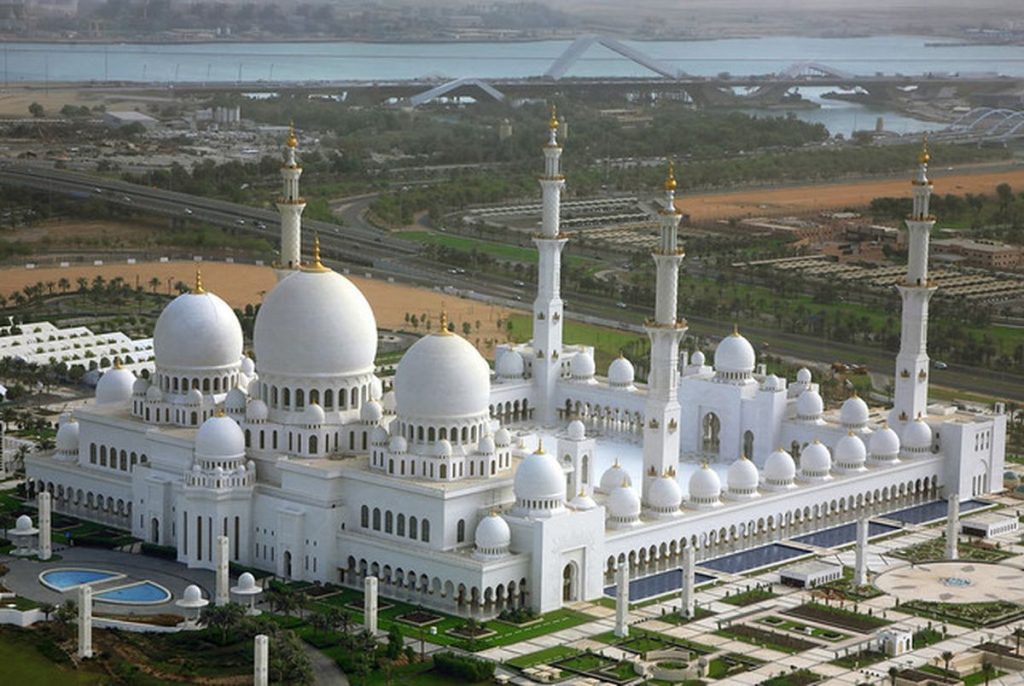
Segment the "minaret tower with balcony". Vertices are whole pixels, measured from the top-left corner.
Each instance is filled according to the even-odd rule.
[[[278,278],[283,278],[301,266],[301,216],[305,208],[306,204],[299,191],[299,180],[303,169],[296,161],[296,150],[298,142],[294,127],[291,126],[284,150],[284,163],[281,169],[283,192],[277,203],[280,214],[281,237],[280,260],[276,266]]]
[[[645,330],[651,341],[650,366],[643,438],[644,474],[643,494],[645,502],[650,479],[668,474],[674,475],[679,460],[680,444],[679,432],[680,410],[678,399],[678,371],[679,345],[687,330],[686,321],[677,317],[677,301],[679,269],[685,254],[678,241],[678,229],[682,215],[675,205],[676,182],[673,166],[670,162],[664,187],[665,195],[664,206],[660,211],[660,241],[652,256],[656,269],[656,296],[654,317],[645,321]]]
[[[549,424],[556,420],[555,394],[557,382],[560,376],[563,335],[563,306],[560,291],[561,253],[568,239],[560,236],[560,200],[565,181],[560,168],[561,147],[557,140],[559,123],[553,106],[549,123],[549,138],[543,149],[545,161],[545,170],[539,181],[542,191],[542,217],[540,230],[533,238],[539,252],[537,295],[533,305],[533,346],[535,357],[532,367],[532,378],[537,387],[537,408],[535,419]]]
[[[928,275],[929,245],[930,233],[935,224],[935,219],[929,212],[929,199],[934,187],[927,177],[927,169],[930,158],[926,139],[919,157],[918,171],[912,183],[913,202],[912,213],[906,220],[908,253],[908,264],[906,281],[898,287],[902,298],[901,342],[896,364],[895,395],[893,418],[900,428],[926,412],[928,397],[929,358],[927,352],[927,335],[929,302],[936,289]]]

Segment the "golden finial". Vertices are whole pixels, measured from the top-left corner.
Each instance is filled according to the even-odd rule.
[[[294,121],[292,120],[289,125],[289,134],[287,139],[286,144],[289,148],[296,148],[298,142],[297,137],[295,132]]]
[[[667,177],[664,183],[664,187],[666,191],[675,191],[677,187],[677,182],[674,173],[674,163],[669,160]]]
[[[740,336],[737,323],[734,323],[732,335],[737,337]]]
[[[538,440],[538,446],[534,454],[540,455],[545,453],[543,446],[543,439],[539,437]]]
[[[858,394],[856,387],[855,386],[852,390],[850,398],[855,398],[859,397]]]
[[[303,271],[314,272],[326,272],[331,270],[322,263],[320,247],[320,241],[318,233],[313,236],[314,237],[312,257],[312,262],[307,266],[303,267]]]
[[[449,322],[447,313],[446,309],[442,309],[440,316],[440,328],[439,335],[446,336],[451,335],[451,332],[449,328]]]
[[[226,416],[226,413],[224,408],[223,405],[218,405],[215,411],[214,416],[218,417],[222,417]]]
[[[631,488],[631,481],[630,477],[627,475],[623,478],[622,485],[623,487],[627,488]]]
[[[930,155],[928,147],[928,136],[926,132],[923,136],[922,149],[918,157],[919,163],[924,164],[928,164],[930,161]]]
[[[581,488],[578,495],[580,497],[584,497],[586,496],[586,492],[585,488],[581,487]]]
[[[193,290],[193,294],[202,294],[206,293],[202,282],[201,269],[197,267],[196,271],[195,280],[195,286]]]
[[[617,456],[614,460],[613,468],[620,468],[619,462],[619,458]]]
[[[490,511],[490,516],[492,517],[497,516],[497,510],[494,508],[493,507]]]
[[[123,367],[122,362],[120,357],[115,357],[112,365],[114,370],[115,369],[122,369]]]
[[[558,129],[559,125],[556,106],[552,103],[550,110],[549,129],[554,130]]]

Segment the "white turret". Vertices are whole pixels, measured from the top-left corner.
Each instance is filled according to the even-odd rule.
[[[933,186],[927,177],[927,169],[930,158],[926,140],[919,158],[918,172],[913,182],[913,207],[911,216],[906,219],[908,254],[908,265],[906,282],[898,287],[902,298],[901,343],[896,365],[895,398],[892,416],[898,423],[897,430],[901,432],[907,423],[926,411],[928,392],[928,380],[927,329],[929,302],[936,289],[928,278],[929,237],[936,220],[929,212],[929,201]]]
[[[660,475],[675,470],[679,460],[680,442],[678,432],[681,411],[678,399],[679,361],[679,344],[687,329],[685,320],[677,318],[677,300],[679,268],[685,254],[678,243],[678,228],[682,216],[675,205],[675,192],[677,185],[673,166],[670,162],[664,186],[664,206],[660,211],[660,242],[652,255],[656,268],[656,289],[655,318],[645,322],[645,330],[651,341],[650,372],[648,379],[648,393],[645,411],[643,448],[645,481],[643,485],[644,504],[654,507],[648,496],[649,488]]]
[[[306,204],[299,192],[299,179],[302,173],[302,167],[298,165],[296,158],[297,139],[293,125],[285,145],[284,162],[281,171],[283,186],[283,193],[277,204],[280,213],[281,239],[279,270],[278,277],[282,278],[293,270],[299,269],[301,262],[301,216]]]
[[[552,106],[548,141],[544,147],[545,170],[539,181],[542,191],[542,220],[540,230],[533,238],[539,252],[537,294],[533,307],[533,345],[536,357],[532,367],[533,380],[537,387],[537,419],[543,422],[553,422],[556,416],[555,387],[561,373],[562,329],[563,305],[560,293],[561,252],[567,240],[559,235],[561,193],[565,183],[560,167],[561,147],[557,140],[559,125],[554,107]]]

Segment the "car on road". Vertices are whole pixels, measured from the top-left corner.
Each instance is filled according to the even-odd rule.
[[[193,210],[190,208],[186,207],[183,211],[185,215],[191,215],[193,214]]]
[[[517,280],[513,282],[513,285],[518,288],[521,288],[526,286],[525,282],[521,280]]]
[[[245,226],[246,225],[246,221],[243,219],[238,219],[237,221],[236,219],[236,224],[241,226]]]
[[[94,187],[93,189],[94,193],[100,194],[104,193],[102,189],[98,187]]]
[[[624,302],[619,301],[621,302],[616,303],[616,307],[620,309],[628,309],[628,305]]]
[[[127,203],[131,203],[133,199],[129,196],[125,195],[122,196],[122,201]]]
[[[942,361],[934,360],[931,365],[936,369],[944,370],[948,368],[948,364]]]
[[[256,222],[256,227],[262,230],[263,230],[267,229],[267,225],[265,223],[261,222]]]

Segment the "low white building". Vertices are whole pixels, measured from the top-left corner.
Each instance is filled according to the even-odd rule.
[[[843,575],[843,566],[817,560],[809,560],[804,562],[789,566],[780,570],[780,582],[785,585],[803,588],[812,588],[841,579]]]
[[[960,532],[964,535],[985,538],[991,538],[1001,535],[1018,532],[1019,526],[1019,519],[1013,514],[1006,515],[999,512],[986,512],[969,517],[960,520]]]

